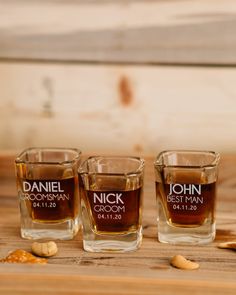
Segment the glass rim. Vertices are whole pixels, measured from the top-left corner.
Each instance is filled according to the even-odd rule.
[[[25,164],[44,165],[59,165],[70,164],[74,162],[79,159],[82,152],[79,149],[75,148],[54,147],[53,147],[32,147],[24,149],[22,152],[21,151],[18,155],[15,160],[15,164],[23,163]],[[73,152],[76,154],[74,158],[72,160],[58,161],[30,161],[21,159],[21,157],[29,151],[34,151],[32,150],[45,151],[59,151],[63,152],[67,151],[69,152]]]
[[[174,168],[193,169],[212,168],[217,166],[219,162],[220,158],[220,154],[218,152],[206,150],[164,150],[158,154],[155,161],[154,160],[154,165],[155,167]],[[168,153],[174,153],[179,154],[177,153],[201,154],[209,154],[214,156],[214,157],[213,161],[208,164],[204,165],[168,165],[160,162],[161,157],[165,154],[167,154]]]
[[[142,173],[145,165],[145,161],[143,158],[134,156],[91,156],[84,160],[78,169],[78,173],[81,175],[95,175],[114,176],[128,176],[137,175]],[[135,160],[139,162],[139,166],[138,167],[135,171],[131,171],[126,173],[122,173],[100,172],[95,172],[83,171],[82,168],[86,162],[87,162],[91,159],[101,159],[99,158],[104,159],[128,159]]]

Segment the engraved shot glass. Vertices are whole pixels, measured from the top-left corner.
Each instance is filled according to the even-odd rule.
[[[89,158],[83,163],[79,169],[79,181],[81,200],[81,216],[83,228],[83,244],[84,250],[91,252],[104,252],[111,251],[124,252],[138,249],[142,240],[142,190],[143,184],[144,162],[142,159],[135,157],[107,157],[99,156]]]
[[[66,240],[71,239],[75,236],[78,231],[80,225],[79,212],[79,201],[78,170],[81,152],[77,149],[55,148],[30,148],[25,150],[16,158],[15,162],[17,182],[17,187],[20,206],[21,222],[21,234],[22,238],[33,239],[42,239],[46,238]]]
[[[216,193],[216,185],[218,170],[219,154],[211,151],[173,151],[163,151],[158,155],[154,165],[155,169],[156,187],[156,194],[159,214],[158,227],[158,238],[160,242],[175,244],[205,244],[214,240],[215,236],[215,215]]]

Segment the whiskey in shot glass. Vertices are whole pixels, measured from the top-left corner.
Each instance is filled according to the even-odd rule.
[[[80,152],[76,149],[52,148],[29,148],[24,151],[16,158],[15,162],[18,194],[20,206],[21,220],[21,237],[29,239],[41,239],[45,238],[60,239],[72,239],[78,231],[80,222],[79,215],[79,196],[78,175],[77,171],[80,158]]]
[[[156,181],[156,194],[159,211],[158,230],[158,238],[160,242],[176,244],[205,244],[214,240],[215,236],[215,220],[216,188],[217,174],[219,159],[219,154],[214,152],[202,151],[165,151],[159,154],[154,164]]]
[[[144,160],[134,157],[89,157],[81,166],[79,170],[79,175],[81,202],[81,215],[83,227],[83,246],[86,251],[95,252],[104,252],[111,251],[124,252],[138,249],[141,243],[142,237],[142,196]]]

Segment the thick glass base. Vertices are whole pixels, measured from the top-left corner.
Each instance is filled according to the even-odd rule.
[[[207,244],[213,241],[215,237],[215,223],[206,223],[198,227],[187,228],[183,227],[177,227],[169,225],[167,222],[159,221],[158,224],[158,240],[163,243],[177,244],[187,244],[196,245]]]
[[[83,246],[85,251],[92,252],[125,252],[137,250],[140,246],[142,241],[142,228],[141,228],[136,232],[132,232],[120,235],[120,234],[113,235],[111,234],[100,234],[92,232],[88,233],[84,233],[83,242]]]
[[[41,239],[50,239],[69,240],[74,238],[78,231],[80,226],[78,219],[73,219],[75,220],[67,220],[63,222],[59,223],[45,224],[47,223],[40,223],[32,221],[31,220],[21,226],[21,237],[27,239],[34,239],[32,240]]]

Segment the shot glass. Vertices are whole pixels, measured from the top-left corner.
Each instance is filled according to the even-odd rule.
[[[155,169],[156,187],[156,193],[159,213],[158,228],[158,238],[160,242],[175,244],[205,244],[214,240],[215,236],[215,220],[216,188],[217,174],[219,159],[219,154],[211,151],[173,151],[163,151],[158,155],[154,165]]]
[[[84,250],[91,252],[104,252],[111,251],[124,252],[138,249],[141,243],[142,237],[142,196],[144,160],[134,157],[107,157],[99,156],[88,158],[81,166],[79,170],[79,177],[81,201],[81,214],[83,229],[83,244]]]
[[[17,182],[17,187],[20,206],[21,224],[21,234],[22,238],[31,239],[42,239],[46,238],[67,240],[73,238],[78,231],[80,223],[79,214],[79,202],[78,169],[81,152],[77,149],[55,148],[30,148],[25,150],[16,158],[15,162]]]

